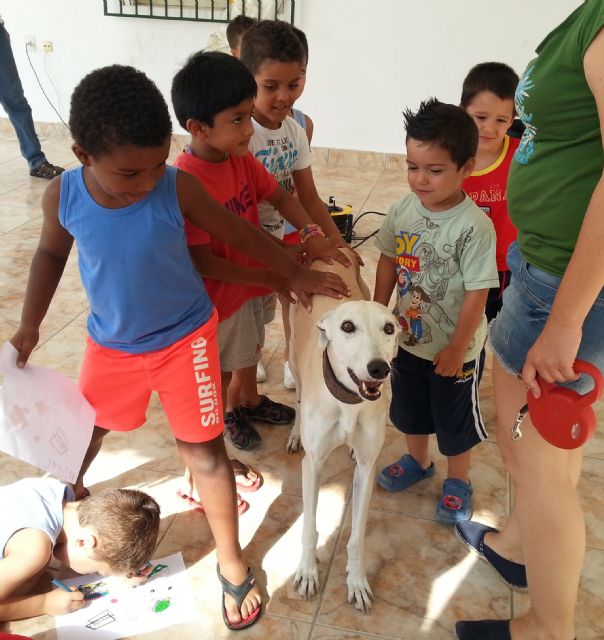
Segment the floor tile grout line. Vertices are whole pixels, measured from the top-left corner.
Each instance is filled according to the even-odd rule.
[[[380,180],[385,174],[386,168],[384,167],[381,172],[376,179],[374,183],[369,192],[364,200],[362,206],[361,204],[361,209],[355,219],[364,212],[366,206],[371,196],[375,191]]]
[[[351,629],[334,625],[327,625],[323,623],[319,623],[312,628],[316,628],[341,631],[354,634],[355,632],[362,635],[359,637],[365,638],[364,637],[381,640],[400,640],[399,636],[381,635],[373,634],[365,631],[361,632],[355,629]]]
[[[324,600],[324,598],[332,568],[335,562],[338,548],[343,537],[344,527],[346,517],[351,504],[353,490],[349,491],[345,506],[338,527],[338,532],[326,570],[324,583],[319,594],[319,602],[313,617],[311,624],[311,633],[313,632],[322,608]]]
[[[508,510],[507,516],[509,519],[513,506],[513,501],[512,497],[513,485],[512,478],[510,473],[506,471],[507,500],[507,504]],[[509,599],[510,617],[512,620],[515,616],[515,604],[514,591],[509,587]]]
[[[89,307],[87,304],[86,308],[81,311],[76,315],[68,322],[49,336],[49,337],[42,341],[38,342],[34,351],[34,352],[44,346],[60,333],[68,327],[83,314],[88,313]]]

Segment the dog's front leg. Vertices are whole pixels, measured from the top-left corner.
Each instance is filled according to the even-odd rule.
[[[290,320],[291,332],[289,356],[290,369],[295,382],[296,400],[296,416],[286,446],[286,452],[291,453],[297,452],[300,448],[301,442],[300,422],[301,418],[301,390],[300,375],[298,365],[298,361],[295,346],[295,333],[293,327],[292,314],[290,308]]]
[[[302,462],[303,506],[303,518],[302,551],[300,562],[295,576],[294,583],[300,595],[308,599],[318,592],[319,582],[316,554],[318,535],[316,524],[316,516],[319,488],[321,465],[307,452]]]
[[[289,453],[296,453],[301,447],[301,441],[300,420],[301,406],[300,399],[298,390],[296,390],[297,397],[296,400],[296,414],[294,424],[291,429],[286,446],[286,451]],[[297,388],[299,388],[299,384]]]
[[[356,608],[363,611],[370,610],[373,595],[367,579],[364,560],[365,552],[365,534],[368,508],[372,493],[374,480],[374,464],[369,464],[364,461],[360,461],[357,453],[357,464],[355,470],[353,484],[352,517],[351,535],[347,547],[348,556],[347,571],[348,602],[353,603]]]

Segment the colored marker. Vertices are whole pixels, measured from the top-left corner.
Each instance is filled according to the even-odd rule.
[[[71,588],[61,581],[55,578],[53,578],[52,580],[51,578],[51,583],[67,592],[71,592],[72,590]]]
[[[168,566],[160,563],[158,563],[148,575],[148,578],[158,573],[164,569]]]

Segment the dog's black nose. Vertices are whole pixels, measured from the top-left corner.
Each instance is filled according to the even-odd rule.
[[[385,361],[376,359],[368,363],[367,368],[369,375],[373,378],[378,380],[382,380],[388,376],[390,372],[390,365]]]

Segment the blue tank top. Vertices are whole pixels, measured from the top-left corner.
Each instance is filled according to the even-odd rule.
[[[142,200],[120,209],[107,209],[94,201],[84,183],[82,166],[62,173],[59,210],[59,221],[77,242],[80,275],[90,304],[88,330],[91,338],[100,345],[130,353],[142,353],[167,347],[205,323],[212,313],[212,304],[188,253],[183,218],[178,203],[176,184],[177,168],[168,167],[154,189]]]
[[[301,111],[297,109],[292,108],[292,116],[295,121],[306,131],[306,121],[305,114]]]

